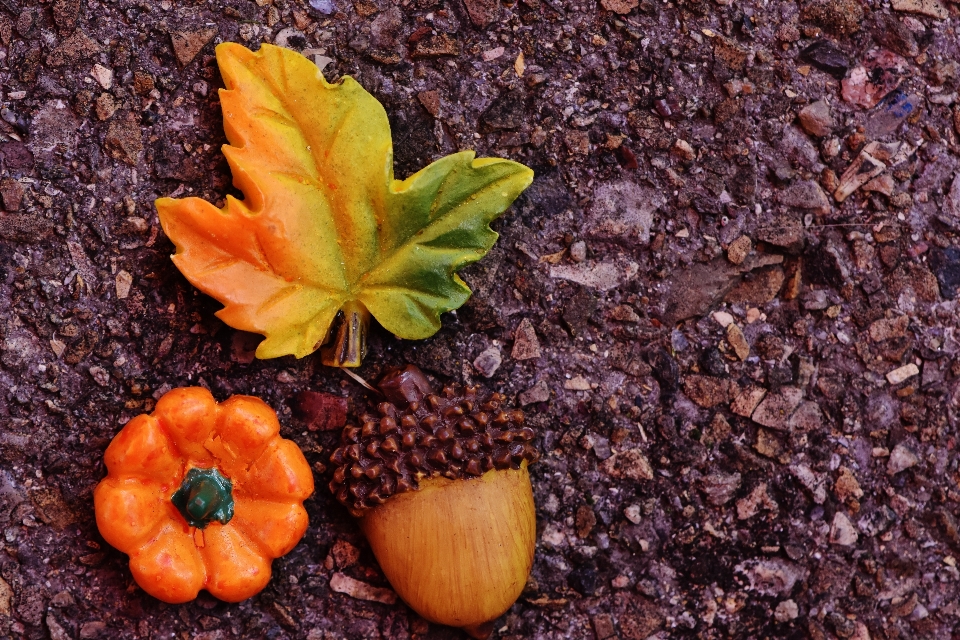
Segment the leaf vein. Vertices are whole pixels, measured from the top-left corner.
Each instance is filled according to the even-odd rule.
[[[368,292],[372,292],[382,290],[392,293],[401,293],[413,299],[418,300],[421,298],[431,299],[435,301],[443,302],[448,296],[444,295],[437,295],[434,291],[427,289],[419,289],[411,286],[390,284],[365,285],[364,290]]]
[[[273,76],[268,76],[267,80],[279,103],[290,116],[297,131],[307,145],[316,177],[309,176],[311,185],[319,191],[330,206],[331,215],[337,219],[337,250],[341,258],[339,262],[343,266],[345,259],[341,243],[341,228],[344,222],[339,219],[337,208],[334,204],[329,188],[322,179],[322,165],[318,156],[321,150],[327,155],[344,128],[349,115],[356,109],[352,107],[339,119],[326,144],[316,144],[309,135],[309,127],[305,128],[294,115],[286,99],[292,92],[289,88],[288,64],[282,64],[282,87],[278,86]],[[347,274],[341,266],[341,277]],[[322,87],[323,90],[331,90],[326,87]]]
[[[291,284],[274,293],[259,305],[259,309],[261,312],[265,312],[281,303],[281,302],[298,293],[304,288],[303,285],[297,284]]]
[[[430,249],[436,249],[426,244],[431,240],[421,240],[416,237],[423,235],[430,227],[438,224],[455,210],[466,203],[462,201],[445,207],[435,218],[432,210],[431,218],[427,225],[405,239],[390,251],[384,254],[380,264],[382,265],[390,261],[399,253],[415,246],[419,246]],[[483,193],[495,188],[501,183],[508,180],[513,176],[504,176],[473,192],[474,199],[481,199]],[[481,220],[485,229],[480,229],[481,233],[490,227],[485,215]],[[441,185],[441,190],[454,172],[451,172]],[[441,201],[438,189],[438,196],[435,201]]]
[[[197,272],[195,276],[198,279],[204,279],[210,275],[226,269],[242,261],[232,256],[231,258],[220,259],[215,261],[212,265],[202,271]]]
[[[272,121],[277,124],[293,129],[297,128],[296,122],[289,116],[268,107],[259,106],[250,108],[252,118],[260,118]]]

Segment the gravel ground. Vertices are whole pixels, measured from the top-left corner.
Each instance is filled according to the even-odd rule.
[[[159,195],[198,195],[218,203],[233,189],[225,160],[213,46],[222,41],[281,44],[311,55],[330,79],[351,74],[384,103],[393,126],[398,177],[459,148],[521,161],[536,169],[537,180],[496,225],[502,237],[489,256],[463,273],[476,295],[429,341],[404,343],[377,329],[360,375],[374,381],[387,366],[413,361],[440,382],[481,383],[522,403],[545,455],[532,471],[540,534],[532,576],[519,602],[496,625],[499,638],[947,638],[960,636],[960,494],[957,441],[960,388],[960,200],[959,5],[946,0],[679,1],[587,0],[262,0],[252,1],[0,0],[0,300],[0,636],[38,638],[460,638],[462,633],[426,623],[401,604],[382,604],[330,589],[337,573],[376,587],[388,586],[352,518],[327,492],[327,459],[338,437],[299,418],[296,395],[306,388],[347,396],[352,417],[368,402],[364,388],[314,358],[254,361],[258,336],[236,332],[214,317],[219,304],[194,290],[174,267],[152,203]],[[235,392],[259,395],[279,412],[284,435],[301,445],[318,476],[318,492],[307,503],[311,524],[299,547],[274,564],[275,576],[263,594],[229,606],[206,596],[184,606],[163,605],[136,588],[124,557],[104,543],[94,524],[91,491],[103,475],[102,452],[119,427],[173,386],[204,385],[220,400]]]

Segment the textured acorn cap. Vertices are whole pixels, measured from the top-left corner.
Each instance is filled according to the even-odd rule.
[[[330,488],[337,499],[359,516],[369,509],[384,504],[391,496],[417,490],[423,480],[433,478],[459,479],[480,477],[490,470],[519,470],[522,464],[535,462],[540,455],[531,443],[536,433],[524,424],[523,411],[504,407],[505,396],[498,393],[482,394],[477,387],[456,388],[448,385],[439,395],[432,393],[429,382],[416,367],[409,366],[385,377],[379,386],[388,400],[376,406],[376,412],[361,416],[360,425],[348,425],[342,432],[340,447],[335,450],[330,459],[335,468]]]

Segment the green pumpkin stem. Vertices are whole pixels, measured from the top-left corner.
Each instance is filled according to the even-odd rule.
[[[215,520],[226,525],[234,516],[234,502],[232,494],[232,483],[215,468],[206,469],[192,468],[188,472],[180,486],[170,499],[190,526],[202,529]]]

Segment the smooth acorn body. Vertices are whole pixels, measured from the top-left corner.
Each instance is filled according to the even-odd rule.
[[[484,624],[491,622],[507,611],[520,595],[532,567],[536,535],[535,509],[529,475],[525,464],[519,469],[491,470],[479,478],[464,480],[437,478],[421,481],[419,490],[397,495],[364,515],[360,524],[383,571],[401,598],[424,618],[432,622],[463,628],[482,637]]]

